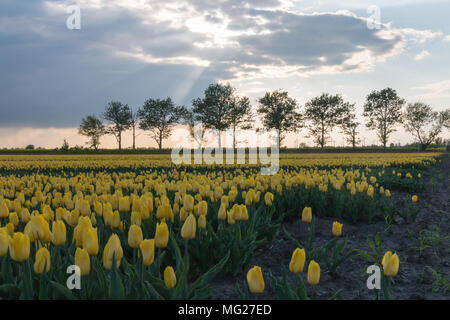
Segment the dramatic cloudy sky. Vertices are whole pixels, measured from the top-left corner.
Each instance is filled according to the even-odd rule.
[[[108,101],[119,100],[138,109],[148,97],[161,98],[172,96],[177,103],[189,106],[193,98],[200,96],[208,84],[215,81],[229,82],[243,95],[248,95],[256,108],[256,99],[268,90],[285,89],[302,105],[311,98],[323,92],[342,94],[347,101],[356,102],[360,116],[365,97],[371,90],[392,87],[408,101],[421,101],[431,104],[437,111],[450,107],[450,25],[448,21],[450,1],[425,0],[377,1],[353,0],[349,1],[271,0],[87,0],[70,1],[0,0],[0,147],[22,147],[28,144],[46,147],[59,147],[65,137],[71,145],[83,145],[86,140],[77,135],[77,127],[83,117],[89,114],[100,114]],[[66,22],[72,12],[67,9],[76,4],[81,11],[81,29],[67,29]],[[290,135],[286,141],[289,146],[306,141],[305,130],[296,135]],[[156,146],[144,132],[137,137],[137,146]],[[391,142],[409,142],[410,136],[400,130],[392,136]],[[376,135],[360,127],[365,144],[376,143]],[[102,141],[104,147],[115,147],[115,138],[105,137]],[[331,144],[342,145],[342,137],[336,133]],[[125,148],[132,143],[127,133],[124,143]],[[380,24],[372,24],[379,12]]]

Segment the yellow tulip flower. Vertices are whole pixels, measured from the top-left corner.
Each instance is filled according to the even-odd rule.
[[[293,252],[292,257],[289,266],[289,268],[290,272],[295,273],[299,273],[303,272],[305,261],[305,250],[303,249],[298,248]]]
[[[259,266],[255,266],[249,270],[247,274],[247,281],[249,289],[252,293],[262,293],[264,290],[265,286],[263,277],[261,269]]]

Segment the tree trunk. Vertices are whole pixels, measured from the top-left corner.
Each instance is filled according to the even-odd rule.
[[[119,150],[121,150],[121,132],[118,133],[118,138]]]
[[[323,151],[325,142],[324,139],[324,129],[322,125],[321,134],[321,140],[320,142],[321,148]]]
[[[222,148],[221,137],[221,132],[222,131],[218,130],[218,148],[220,149]]]
[[[135,150],[135,125],[133,125],[133,150]]]
[[[159,150],[162,150],[162,132],[159,136],[159,140],[158,144],[159,146]]]
[[[236,128],[237,127],[233,126],[233,148],[235,151],[236,147],[236,141],[235,134]]]
[[[277,142],[278,148],[280,151],[281,145],[281,130],[278,130],[278,135],[277,140],[278,138]]]

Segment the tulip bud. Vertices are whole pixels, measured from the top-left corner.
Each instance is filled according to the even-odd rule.
[[[98,239],[97,228],[89,228],[85,235],[83,239],[83,248],[87,251],[89,255],[97,255],[99,250]]]
[[[84,238],[86,235],[88,230],[92,228],[92,224],[90,218],[86,216],[87,217],[80,217],[79,221],[73,232],[73,241],[75,241],[77,247],[79,247],[83,246]]]
[[[7,232],[5,228],[0,228],[0,257],[1,257],[5,256],[8,250],[9,244],[9,237]]]
[[[89,216],[91,213],[90,204],[88,200],[81,200],[80,202],[80,206],[79,210],[82,216]]]
[[[393,254],[391,253],[393,252],[390,251],[386,252],[383,258],[382,263],[384,271],[385,276],[396,276],[398,272],[399,266],[399,258],[397,254]]]
[[[133,225],[130,226],[128,234],[128,245],[132,248],[138,248],[140,244],[143,240],[143,233],[141,229],[138,225],[133,224]]]
[[[274,197],[272,193],[268,192],[267,192],[264,197],[264,201],[267,207],[268,206],[272,206],[273,201]]]
[[[225,220],[227,218],[226,207],[224,204],[222,204],[219,209],[218,214],[218,219],[221,220]]]
[[[223,195],[221,198],[221,206],[223,205],[225,208],[226,209],[228,208],[229,202],[229,196]]]
[[[103,206],[101,202],[97,201],[94,204],[94,210],[97,215],[102,216],[103,214]]]
[[[121,212],[129,212],[130,210],[130,201],[129,197],[120,197],[119,200],[119,205],[118,205],[120,213]]]
[[[155,244],[157,248],[166,248],[169,238],[169,232],[168,227],[164,220],[160,223],[157,223],[155,235]]]
[[[0,205],[0,218],[5,218],[9,216],[9,209],[7,205],[5,200],[2,200],[2,201]]]
[[[206,201],[202,200],[204,201],[200,201],[198,205],[198,214],[201,215],[206,215],[208,210],[208,206]]]
[[[141,226],[141,221],[142,221],[140,212],[138,211],[132,211],[130,221],[131,224],[135,224],[136,225]]]
[[[290,272],[295,273],[299,273],[303,272],[305,261],[305,250],[303,249],[298,248],[293,252],[292,257],[289,266],[289,268]]]
[[[40,274],[44,273],[44,269],[45,267],[45,272],[48,272],[50,269],[50,263],[51,265],[50,258],[50,253],[47,248],[43,247],[36,252],[34,267],[34,269],[35,273]]]
[[[249,219],[248,212],[247,208],[245,204],[243,204],[239,207],[241,207],[240,211],[240,215],[239,220],[243,221],[247,221]]]
[[[32,229],[34,234],[37,235],[36,239],[40,239],[41,241],[45,243],[49,243],[51,240],[51,234],[48,222],[46,221],[42,215],[35,215],[30,219]]]
[[[228,218],[227,220],[228,224],[233,225],[235,224],[234,213],[235,212],[232,208],[231,210],[227,212],[227,218]]]
[[[58,220],[53,222],[52,229],[52,243],[56,246],[60,246],[65,244],[66,240],[66,227],[63,221],[62,220]]]
[[[305,222],[310,223],[312,220],[312,211],[311,207],[305,207],[302,212],[302,221]]]
[[[412,197],[412,201],[413,203],[417,203],[418,199],[418,196],[417,195],[413,195]]]
[[[316,285],[319,283],[320,277],[320,267],[318,263],[317,263],[313,260],[311,260],[309,265],[308,268],[307,276],[307,280],[310,285]]]
[[[120,228],[121,222],[120,218],[120,214],[119,211],[115,210],[111,218],[111,226],[113,229],[117,229]]]
[[[189,212],[193,211],[194,202],[194,198],[191,195],[187,194],[184,197],[183,206],[186,211]]]
[[[120,240],[117,234],[112,234],[104,248],[103,255],[103,262],[105,269],[109,269],[108,270],[112,268],[112,263],[113,256],[114,254],[116,265],[118,268],[120,265],[121,260],[123,256],[123,250],[121,246]]]
[[[195,218],[191,213],[187,218],[182,227],[181,231],[181,235],[183,239],[191,239],[195,238],[196,230],[196,220]]]
[[[154,260],[154,251],[155,243],[154,239],[146,239],[141,242],[139,246],[143,256],[143,262],[144,266],[148,266],[152,264]]]
[[[259,266],[255,266],[247,272],[247,280],[248,286],[251,292],[254,293],[262,293],[264,290],[265,285],[261,269]]]
[[[90,258],[88,253],[86,249],[83,249],[78,247],[76,250],[75,255],[75,265],[77,265],[80,269],[81,276],[89,275],[90,271]]]
[[[206,215],[200,215],[198,219],[198,227],[201,229],[205,229],[206,227],[206,223],[207,223],[206,219]]]
[[[343,224],[339,223],[340,222],[335,221],[332,226],[332,234],[338,237],[341,236],[342,232],[342,230]]]
[[[18,232],[13,234],[13,236],[9,243],[9,249],[11,257],[14,261],[21,262],[27,260],[30,254],[30,238],[25,234]]]
[[[167,266],[164,271],[164,282],[167,288],[170,289],[174,287],[175,287],[177,281],[176,276],[174,270],[171,266]]]
[[[9,223],[12,223],[16,228],[19,224],[19,218],[16,212],[11,212],[9,215]]]

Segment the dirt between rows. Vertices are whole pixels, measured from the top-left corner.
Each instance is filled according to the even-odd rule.
[[[408,300],[437,299],[450,299],[450,223],[450,156],[446,155],[440,165],[428,168],[424,174],[426,185],[425,191],[418,193],[420,210],[415,222],[407,223],[398,217],[390,230],[385,222],[352,224],[348,221],[343,221],[343,235],[348,237],[347,249],[358,249],[370,251],[368,239],[374,240],[375,234],[379,233],[382,254],[389,250],[398,253],[400,260],[399,274],[394,278],[395,283],[392,287],[392,295],[394,299]],[[274,276],[279,277],[285,272],[290,283],[295,279],[288,268],[292,253],[296,248],[281,230],[273,241],[258,249],[247,269],[236,276],[226,275],[215,278],[211,299],[240,299],[235,288],[236,281],[242,286],[247,270],[256,264],[262,268],[265,281],[265,293],[255,295],[255,299],[277,299],[275,292],[270,288],[267,274],[270,269]],[[366,283],[369,276],[366,272],[367,267],[376,261],[369,262],[362,255],[355,255],[338,267],[336,275],[332,276],[325,266],[321,264],[321,274],[320,283],[313,290],[313,299],[329,299],[336,291],[343,289],[337,298],[347,300],[375,300],[374,290],[369,290]],[[334,218],[317,218],[316,223],[316,233],[314,247],[322,245],[332,238],[331,229]],[[308,224],[301,222],[299,212],[299,219],[283,223],[287,231],[303,244],[306,242]],[[411,198],[410,194],[393,191],[391,200],[397,205],[401,206],[405,197]],[[441,275],[441,281],[434,275],[430,267]],[[311,286],[307,285],[308,295],[312,293]],[[306,274],[302,274],[303,279],[306,280]]]

